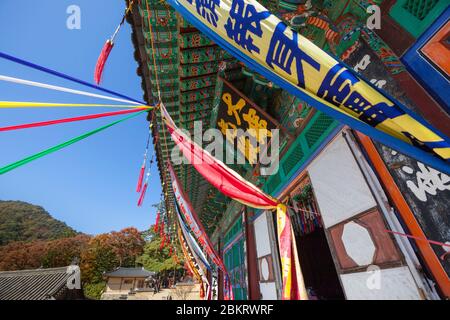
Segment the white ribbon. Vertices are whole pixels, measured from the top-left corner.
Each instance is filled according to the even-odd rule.
[[[133,101],[106,96],[92,93],[84,91],[76,90],[64,87],[58,86],[37,82],[22,79],[0,75],[0,80],[3,81],[31,86],[43,88],[58,91],[70,93],[74,94],[88,96],[103,99],[115,101],[129,103],[127,104],[141,105]]]

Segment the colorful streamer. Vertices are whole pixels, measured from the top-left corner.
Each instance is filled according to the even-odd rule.
[[[208,270],[211,270],[211,268],[199,245],[195,240],[188,230],[188,228],[184,221],[182,219],[179,206],[177,205],[179,204],[175,201],[177,209],[177,215],[180,227],[181,228],[187,242],[191,249],[205,266]]]
[[[30,86],[46,89],[62,92],[85,96],[97,98],[114,101],[123,102],[129,104],[134,104],[138,105],[140,104],[133,101],[116,98],[111,97],[103,95],[96,94],[84,91],[72,89],[70,88],[59,86],[38,82],[22,79],[0,75],[0,80],[3,81]]]
[[[201,297],[209,300],[211,295],[205,295],[204,292],[205,291],[209,292],[210,286],[209,282],[202,267],[201,268],[200,260],[204,266],[209,270],[211,270],[209,265],[200,249],[190,233],[189,233],[181,219],[179,220],[180,228],[178,228],[182,230],[183,235],[191,256],[195,262],[196,266],[198,266],[198,271],[203,283],[204,283],[207,289],[201,292]],[[180,217],[178,212],[179,219]]]
[[[200,267],[195,261],[193,256],[190,251],[185,239],[184,238],[182,233],[181,228],[178,228],[178,236],[180,244],[183,254],[185,262],[185,266],[186,264],[188,272],[191,274],[196,278],[200,285],[201,290],[200,291],[200,298],[204,298],[205,294],[204,293],[204,279],[200,273]]]
[[[448,162],[450,158],[450,139],[444,135],[407,109],[400,103],[363,78],[289,27],[255,0],[221,0],[216,1],[166,0],[187,20],[211,39],[237,58],[268,79],[321,111],[338,120],[401,152],[413,157],[443,172],[450,174]]]
[[[133,102],[142,105],[146,105],[146,103],[129,97],[125,95],[101,87],[73,77],[57,71],[41,66],[13,56],[2,52],[0,52],[0,58],[1,58],[38,70],[70,81],[92,88],[115,96],[124,99],[129,102]]]
[[[0,132],[5,131],[24,129],[46,126],[71,122],[88,120],[119,115],[139,112],[144,111],[150,108],[139,108],[128,110],[124,110],[113,112],[102,113],[76,117],[67,118],[38,122],[31,123],[4,127],[0,127]]]
[[[220,258],[200,221],[198,216],[195,212],[192,206],[184,192],[178,179],[170,163],[168,163],[168,167],[171,180],[172,187],[174,194],[179,210],[183,215],[184,219],[192,232],[203,249],[213,262],[215,264],[223,271],[227,271],[226,270],[225,266]]]
[[[35,154],[0,168],[0,175],[4,174],[10,171],[26,164],[30,162],[43,157],[47,155],[62,149],[95,134],[115,125],[124,121],[142,114],[145,110],[132,115],[103,126],[91,131],[79,136],[57,145]]]
[[[167,235],[163,234],[161,243],[160,244],[159,250],[161,251],[164,247],[165,246],[166,236]]]
[[[96,107],[101,108],[105,107],[110,108],[150,108],[142,105],[127,105],[105,104],[94,104],[72,103],[60,103],[38,102],[11,101],[0,101],[0,108],[11,108],[9,109],[16,108],[51,108],[64,107],[62,108],[71,107]]]

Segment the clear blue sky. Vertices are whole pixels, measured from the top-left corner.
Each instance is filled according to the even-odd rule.
[[[138,173],[142,161],[148,130],[148,124],[143,114],[66,148],[0,176],[0,200],[21,200],[42,206],[53,216],[81,232],[96,234],[133,226],[141,230],[148,227],[155,220],[155,209],[150,205],[158,202],[161,190],[156,164],[152,170],[152,175],[144,206],[140,208],[136,206],[138,195],[135,191]],[[0,0],[0,51],[37,63],[93,83],[93,72],[97,58],[105,41],[114,31],[124,11],[125,1],[97,0],[21,0]],[[0,167],[13,162],[108,123],[122,116],[66,124],[0,133]],[[118,37],[105,69],[102,86],[142,101],[141,79],[136,74],[137,64],[134,59],[130,27],[126,22]],[[89,103],[107,103],[109,101],[7,83],[0,80],[0,100]],[[108,111],[112,109],[87,108],[79,109],[42,109],[0,109],[0,126],[18,124]],[[0,74],[84,90],[102,94],[103,93],[0,59]],[[81,7],[81,30],[70,30],[66,28],[67,7],[73,4]]]

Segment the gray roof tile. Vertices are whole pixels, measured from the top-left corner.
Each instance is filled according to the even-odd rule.
[[[104,276],[109,277],[148,277],[156,274],[154,273],[156,272],[147,271],[146,269],[142,268],[130,268],[120,267],[115,270],[110,272],[105,273]]]
[[[9,271],[0,272],[0,300],[43,300],[51,298],[58,294],[58,292],[66,288],[67,281],[71,274],[67,273],[67,267],[62,267],[60,268],[39,269],[31,270]]]

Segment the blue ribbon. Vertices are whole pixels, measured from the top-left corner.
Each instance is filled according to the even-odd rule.
[[[87,82],[82,80],[77,79],[73,77],[57,71],[35,64],[13,56],[7,54],[0,51],[0,58],[2,58],[22,65],[56,76],[88,87],[96,89],[109,94],[141,104],[146,106],[146,103],[115,92]]]

